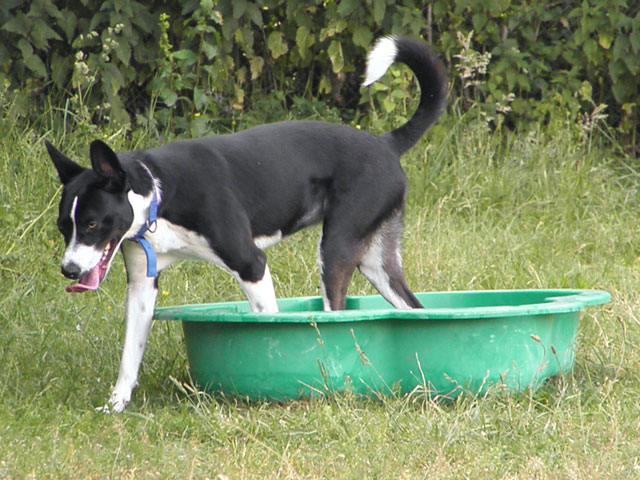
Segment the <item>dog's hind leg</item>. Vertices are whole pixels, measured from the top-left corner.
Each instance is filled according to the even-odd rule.
[[[319,262],[321,269],[324,311],[344,310],[346,306],[346,296],[348,286],[358,262],[359,258],[363,251],[364,243],[360,240],[349,235],[343,229],[330,229],[325,223],[323,230],[319,251]]]
[[[402,215],[399,211],[385,221],[381,225],[371,236],[368,244],[358,266],[360,271],[374,286],[383,297],[395,307],[400,309],[423,308],[420,303],[407,285],[402,267],[401,248],[402,224]]]

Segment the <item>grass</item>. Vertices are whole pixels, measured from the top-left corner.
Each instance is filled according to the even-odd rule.
[[[124,414],[108,416],[94,410],[105,403],[116,377],[123,338],[124,269],[120,258],[103,287],[97,293],[67,295],[58,269],[63,243],[55,227],[59,186],[44,149],[43,138],[53,139],[74,158],[86,160],[88,138],[68,128],[63,135],[48,116],[36,124],[13,120],[7,105],[0,122],[0,379],[0,478],[201,478],[220,479],[447,478],[547,479],[632,478],[640,475],[640,446],[637,441],[640,413],[640,328],[637,315],[640,305],[640,243],[637,224],[639,176],[636,161],[586,138],[569,128],[523,134],[489,132],[481,121],[464,116],[444,119],[402,160],[411,183],[407,205],[404,261],[410,285],[417,291],[498,288],[601,288],[613,293],[610,305],[586,309],[581,321],[574,372],[551,380],[537,391],[511,396],[496,391],[481,399],[466,395],[453,403],[437,403],[418,396],[364,399],[347,394],[309,401],[248,403],[228,398],[212,398],[191,388],[180,327],[172,323],[154,324],[134,399]],[[311,229],[272,248],[268,256],[277,291],[281,297],[319,294],[315,254],[319,229]],[[177,265],[161,279],[159,305],[243,299],[239,288],[224,274],[203,262]],[[117,135],[110,140],[119,147],[154,145],[160,140],[144,135],[131,141]],[[357,274],[351,284],[350,294],[373,294],[372,288]]]

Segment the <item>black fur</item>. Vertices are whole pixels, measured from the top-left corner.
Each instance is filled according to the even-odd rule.
[[[149,150],[115,153],[101,141],[91,143],[92,169],[83,169],[56,150],[47,141],[47,148],[65,188],[60,205],[62,232],[68,242],[70,233],[65,214],[72,198],[79,197],[77,219],[82,226],[97,218],[100,228],[84,234],[83,240],[92,245],[110,241],[127,230],[133,215],[125,197],[128,189],[147,196],[152,188],[151,179],[141,164],[145,165],[161,186],[160,217],[206,238],[211,248],[230,270],[237,272],[242,280],[252,282],[261,280],[267,258],[254,242],[255,237],[274,235],[278,230],[284,237],[314,223],[323,222],[322,257],[326,294],[332,309],[344,308],[347,283],[381,225],[402,215],[407,181],[398,160],[401,154],[413,145],[442,112],[447,91],[447,83],[442,65],[430,49],[420,41],[396,38],[397,61],[406,63],[415,73],[421,88],[420,105],[411,120],[394,131],[378,136],[351,127],[320,122],[288,122],[265,125],[238,133],[177,142]],[[392,283],[397,294],[411,306],[421,306],[406,285],[400,266],[394,264]]]
[[[355,269],[359,269],[391,304],[399,308],[421,307],[405,281],[400,258],[406,180],[399,161],[400,155],[414,144],[442,112],[447,91],[444,69],[431,50],[421,42],[399,38],[386,38],[372,57],[377,66],[388,66],[388,54],[395,52],[395,60],[404,62],[415,72],[422,91],[417,111],[405,125],[380,137],[351,127],[320,122],[287,122],[261,126],[238,133],[172,143],[155,149],[116,153],[100,140],[90,144],[91,168],[80,167],[46,142],[46,146],[64,189],[61,197],[58,224],[67,245],[62,264],[65,276],[80,281],[66,290],[79,292],[98,288],[118,247],[122,246],[127,273],[126,332],[120,370],[109,404],[114,411],[122,412],[131,397],[150,328],[158,281],[147,276],[145,250],[133,241],[145,224],[154,195],[160,199],[157,223],[144,234],[145,241],[154,248],[160,270],[183,258],[202,258],[223,266],[237,277],[254,311],[277,311],[275,294],[260,242],[289,235],[309,225],[323,222],[320,250],[324,306],[330,310],[344,309],[347,287]]]

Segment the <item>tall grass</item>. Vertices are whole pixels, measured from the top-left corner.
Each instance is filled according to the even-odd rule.
[[[483,398],[464,397],[453,403],[437,403],[421,396],[363,399],[348,395],[282,404],[249,402],[205,396],[190,386],[180,327],[170,322],[154,324],[133,403],[123,415],[107,416],[94,410],[105,403],[116,376],[123,337],[124,270],[120,258],[99,292],[67,296],[58,266],[64,245],[55,227],[59,186],[42,144],[45,137],[61,145],[71,157],[85,162],[89,137],[68,126],[63,134],[51,111],[38,123],[15,122],[6,104],[0,126],[0,478],[381,478],[540,478],[632,478],[640,475],[640,444],[636,441],[640,415],[639,338],[640,245],[637,223],[639,177],[636,161],[571,130],[491,133],[482,121],[469,117],[446,118],[402,160],[411,185],[406,209],[404,261],[410,285],[417,291],[466,289],[562,287],[607,289],[614,297],[609,306],[587,309],[580,324],[576,367],[572,373],[552,380],[537,391],[513,396],[495,392]],[[319,294],[315,257],[319,229],[310,229],[273,247],[268,254],[276,289],[280,297]],[[243,299],[239,288],[224,274],[203,262],[177,265],[160,279],[160,305]],[[120,148],[156,144],[161,140],[145,133],[130,140],[116,133],[110,140]],[[371,287],[356,273],[349,294],[374,293]]]

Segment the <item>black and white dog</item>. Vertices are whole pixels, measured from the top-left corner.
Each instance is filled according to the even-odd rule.
[[[377,81],[395,61],[407,64],[417,77],[422,93],[417,111],[406,124],[379,137],[351,127],[318,122],[286,122],[261,126],[238,133],[177,142],[149,150],[114,153],[105,143],[96,140],[90,144],[91,169],[76,164],[46,141],[46,147],[64,187],[59,207],[58,225],[67,245],[62,261],[62,274],[79,282],[66,289],[72,291],[96,290],[104,279],[119,248],[123,253],[127,273],[126,334],[118,379],[109,402],[112,411],[122,412],[132,396],[152,319],[157,290],[157,273],[181,259],[204,259],[222,267],[237,279],[254,312],[274,312],[278,309],[275,292],[263,249],[307,226],[323,222],[319,251],[324,309],[343,310],[348,283],[356,267],[395,308],[420,308],[420,304],[406,284],[401,264],[401,242],[406,181],[398,157],[415,144],[443,110],[448,86],[443,66],[429,47],[419,41],[391,36],[380,39],[368,56],[365,86]]]

